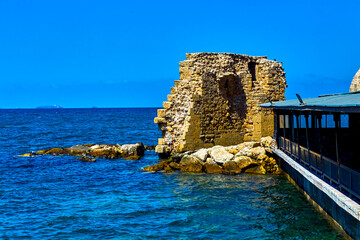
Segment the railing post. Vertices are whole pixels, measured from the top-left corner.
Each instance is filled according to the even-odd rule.
[[[340,114],[338,113],[334,113],[333,115],[335,123],[335,143],[336,153],[336,157],[338,172],[338,185],[341,190],[340,166],[339,150],[338,145],[338,138],[340,123]]]
[[[298,143],[297,147],[297,151],[298,155],[297,153],[297,157],[300,161],[300,155],[301,157],[300,152],[300,142],[299,131],[300,127],[299,122],[299,116],[297,113],[296,117],[297,127],[297,143]]]
[[[320,165],[321,165],[319,170],[321,171],[321,176],[323,179],[323,155],[322,151],[323,153],[322,138],[322,114],[320,113],[317,117],[319,129],[319,139],[320,151],[319,155],[320,153]]]
[[[308,114],[303,115],[305,116],[306,128],[306,138],[307,150],[308,154],[307,155],[308,159],[306,160],[308,160],[308,164],[310,165],[309,146],[309,134],[308,132],[309,128],[309,124],[308,120],[309,116]]]

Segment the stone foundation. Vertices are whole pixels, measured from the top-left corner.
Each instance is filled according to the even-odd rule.
[[[272,135],[274,131],[272,110],[262,109],[259,104],[270,101],[283,101],[286,86],[285,73],[280,62],[269,60],[265,57],[256,57],[226,53],[196,53],[187,55],[187,60],[180,62],[180,80],[175,81],[175,86],[171,88],[171,94],[167,96],[167,101],[163,103],[164,109],[158,109],[158,115],[154,120],[162,131],[162,136],[159,140],[156,150],[158,153],[175,152],[181,152],[220,145],[225,146],[235,145],[245,141],[259,141],[261,137]]]

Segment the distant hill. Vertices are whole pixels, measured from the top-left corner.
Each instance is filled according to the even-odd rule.
[[[51,106],[41,106],[35,108],[37,109],[62,109],[63,107],[55,105]]]

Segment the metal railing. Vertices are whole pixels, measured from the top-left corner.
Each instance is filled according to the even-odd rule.
[[[323,179],[326,180],[340,189],[340,191],[350,194],[351,197],[356,197],[359,202],[360,198],[360,173],[344,165],[339,164],[331,159],[319,154],[300,145],[290,140],[283,137],[279,137],[279,148],[299,163],[305,166],[311,171]]]

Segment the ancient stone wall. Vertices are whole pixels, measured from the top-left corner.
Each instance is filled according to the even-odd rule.
[[[349,92],[353,92],[358,91],[360,90],[360,68],[355,75],[351,83],[350,89]]]
[[[163,104],[164,109],[158,109],[158,115],[154,120],[162,131],[162,136],[159,140],[156,151],[160,153],[170,151],[180,152],[218,145],[228,146],[251,140],[260,140],[261,136],[273,135],[273,112],[259,107],[260,103],[268,102],[268,98],[274,101],[284,100],[284,96],[286,84],[285,75],[282,66],[279,62],[269,60],[265,57],[255,57],[243,55],[224,53],[195,53],[187,55],[187,60],[180,62],[180,80],[175,81],[175,87],[171,87],[171,93]]]

